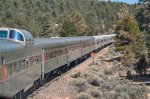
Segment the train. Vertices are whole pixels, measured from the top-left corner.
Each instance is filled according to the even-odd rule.
[[[66,69],[70,67],[71,63],[77,63],[78,61],[88,57],[92,52],[96,52],[100,49],[105,46],[107,46],[115,42],[115,38],[116,34],[105,35],[93,36],[70,37],[45,38],[33,38],[33,37],[30,32],[27,31],[22,29],[10,28],[0,28],[0,96],[13,98],[16,99],[22,99],[24,95],[25,92],[36,84],[40,83],[51,76],[53,74],[59,73]]]

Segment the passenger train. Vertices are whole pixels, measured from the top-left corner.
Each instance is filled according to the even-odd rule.
[[[40,83],[51,76],[53,72],[54,73],[60,73],[62,69],[63,70],[69,67],[71,63],[76,62],[85,58],[91,53],[97,51],[101,48],[110,44],[114,43],[115,41],[114,39],[116,35],[115,34],[107,35],[94,36],[72,37],[48,38],[36,38],[34,39],[30,33],[28,31],[20,29],[10,28],[0,28],[0,96],[18,98],[22,98],[27,90],[35,85],[35,83]]]

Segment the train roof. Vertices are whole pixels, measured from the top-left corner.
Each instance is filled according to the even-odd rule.
[[[62,37],[60,38],[65,40],[70,44],[72,44],[82,42],[88,42],[94,39],[92,38],[94,37],[86,36],[83,36],[79,37]]]
[[[34,44],[37,45],[42,45],[43,48],[50,47],[64,46],[68,44],[72,45],[70,44],[76,44],[82,42],[90,42],[88,41],[93,39],[93,37],[87,37],[89,36],[85,37],[87,36],[83,37],[67,37],[53,38],[38,38],[34,39]]]
[[[0,48],[2,52],[6,51],[17,50],[15,49],[20,49],[24,48],[25,45],[11,40],[5,39],[0,39]]]
[[[62,39],[54,38],[38,38],[34,39],[34,44],[37,45],[44,47],[42,48],[51,47],[64,46],[66,45],[66,41]]]
[[[95,39],[104,38],[115,36],[117,35],[115,34],[111,34],[107,35],[103,35],[93,36]]]

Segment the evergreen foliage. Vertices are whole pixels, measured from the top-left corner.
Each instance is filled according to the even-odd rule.
[[[91,35],[99,33],[103,33],[105,32],[116,22],[117,18],[116,13],[118,9],[122,7],[123,3],[114,3],[110,1],[106,2],[97,0],[0,0],[0,27],[8,27],[21,28],[29,31],[35,36],[33,37],[46,36],[59,36],[60,30],[63,31],[59,28],[64,28],[61,22],[65,22],[63,21],[62,20],[62,16],[67,17],[71,15],[72,15],[72,19],[78,19],[76,20],[78,21],[74,20],[73,23],[76,23],[75,26],[77,29],[74,34],[85,35]],[[70,22],[70,20],[68,20],[68,22]]]
[[[75,36],[75,34],[77,31],[77,30],[74,23],[70,18],[67,18],[63,20],[62,25],[60,31],[60,35],[63,37],[71,36]]]
[[[148,66],[150,66],[150,1],[148,0],[139,0],[140,4],[139,5],[138,4],[136,8],[137,12],[135,15],[138,22],[139,28],[140,26],[140,30],[145,33],[146,33],[147,36],[145,40],[146,40],[146,45],[147,49],[148,49],[146,53],[149,55],[147,55],[148,57]]]
[[[150,3],[145,3],[147,4],[142,4],[138,5],[136,9],[139,11],[136,13],[136,18],[139,24],[140,30],[145,32],[150,33]]]
[[[144,55],[142,56],[141,56],[138,63],[137,64],[136,72],[140,74],[144,74],[142,73],[146,74],[147,63]]]
[[[140,57],[144,55],[146,58],[145,54],[146,48],[144,33],[141,33],[139,29],[138,25],[133,15],[132,15],[127,11],[122,12],[122,11],[121,9],[121,13],[125,13],[124,12],[126,13],[121,15],[124,15],[118,20],[116,30],[118,41],[117,45],[117,49],[121,50],[125,52],[125,54],[122,60],[122,63],[129,66],[133,66],[136,63],[140,61],[138,61]]]

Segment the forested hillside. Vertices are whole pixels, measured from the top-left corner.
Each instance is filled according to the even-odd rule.
[[[117,18],[116,14],[121,7],[122,9],[123,3],[113,3],[109,1],[108,2],[104,2],[96,0],[0,0],[0,27],[9,27],[20,28],[25,29],[31,32],[34,36],[35,37],[44,36],[48,37],[49,36],[61,36],[70,36],[70,35],[71,34],[64,35],[64,33],[73,33],[71,36],[82,35],[94,35],[98,33],[105,33],[109,29],[113,27],[113,26],[116,22]],[[71,23],[71,28],[67,26],[70,26]]]
[[[137,4],[135,7],[136,9],[134,14],[130,13],[127,6],[124,6],[118,13],[118,19],[115,30],[117,37],[116,50],[123,51],[124,51],[124,55],[122,59],[122,63],[126,66],[130,68],[134,68],[138,74],[146,74],[146,69],[150,67],[150,1],[148,0],[139,0],[138,6]]]
[[[135,14],[137,15],[135,15],[138,22],[140,31],[141,31],[146,34],[146,40],[145,38],[146,43],[147,51],[145,52],[147,55],[148,60],[147,61],[148,67],[150,67],[150,0],[139,0],[140,4],[136,6],[137,13]]]

